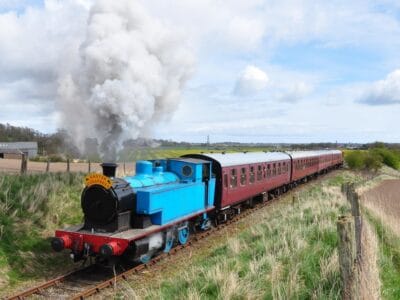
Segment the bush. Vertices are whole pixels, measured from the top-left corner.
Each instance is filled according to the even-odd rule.
[[[368,151],[369,152],[365,153],[363,158],[364,168],[368,170],[372,170],[376,171],[382,167],[382,158],[378,155],[377,155],[372,152]]]
[[[400,157],[399,153],[394,150],[390,150],[386,148],[374,148],[369,151],[375,154],[373,155],[377,155],[381,157],[383,163],[388,166],[395,169],[399,169],[400,165]]]
[[[388,149],[381,146],[379,147],[375,147],[368,150],[346,151],[345,154],[345,161],[350,169],[363,170],[361,169],[372,170],[378,170],[383,164],[395,169],[400,169],[400,152],[395,150]]]
[[[358,151],[353,151],[345,153],[345,161],[350,169],[363,170],[373,170],[375,171],[379,169],[382,165],[383,160],[381,156],[377,153],[373,151],[364,151],[356,150]]]
[[[364,160],[364,155],[363,151],[358,150],[356,151],[345,152],[345,161],[349,167],[349,168],[354,169],[360,169],[364,168],[365,165]]]

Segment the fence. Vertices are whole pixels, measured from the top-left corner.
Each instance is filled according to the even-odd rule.
[[[62,162],[41,162],[29,161],[24,157],[21,159],[0,159],[0,172],[4,173],[19,174],[17,173],[23,174],[27,173],[30,174],[34,173],[57,172],[80,172],[84,173],[95,172],[101,172],[102,170],[100,163],[86,162],[76,162],[72,161]],[[134,173],[134,162],[119,162],[118,165],[117,174],[118,176],[129,175]]]
[[[353,183],[346,183],[342,185],[342,191],[351,205],[351,215],[340,216],[337,222],[337,227],[339,238],[338,252],[339,256],[339,263],[343,289],[342,298],[345,299],[360,299],[360,282],[361,262],[363,257],[362,252],[362,243],[361,239],[362,233],[362,219],[360,211],[359,196]]]

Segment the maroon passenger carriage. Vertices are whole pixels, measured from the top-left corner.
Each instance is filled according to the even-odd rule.
[[[288,152],[292,159],[292,174],[291,181],[295,183],[299,181],[306,181],[310,178],[325,173],[336,166],[340,166],[343,162],[342,157],[342,152],[338,150],[319,150],[317,151],[302,151]]]
[[[343,162],[342,152],[338,150],[320,150],[318,151],[272,152],[217,153],[197,154],[184,155],[187,157],[197,158],[212,161],[212,171],[216,178],[215,204],[216,210],[216,215],[219,221],[224,221],[240,211],[243,204],[252,207],[255,200],[266,200],[283,192],[301,182],[305,182],[309,179],[324,173],[331,169],[341,166]]]

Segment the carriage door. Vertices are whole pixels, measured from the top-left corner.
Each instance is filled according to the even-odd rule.
[[[228,191],[229,181],[230,180],[229,177],[229,170],[225,169],[223,169],[222,176],[223,195],[227,195]]]

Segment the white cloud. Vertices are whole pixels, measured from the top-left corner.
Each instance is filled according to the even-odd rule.
[[[25,121],[25,126],[30,126],[40,129],[45,128],[46,133],[56,129],[55,117],[48,118],[49,114],[53,114],[55,107],[54,102],[56,97],[58,73],[62,70],[69,69],[76,54],[85,31],[83,30],[87,17],[90,0],[67,0],[62,2],[55,0],[46,0],[42,7],[28,6],[21,12],[10,11],[0,14],[0,103],[3,107],[7,102],[12,102],[12,106],[0,112],[0,122],[10,122],[14,119],[16,124],[21,124],[21,115]],[[14,5],[22,5],[25,1],[20,1]],[[0,8],[7,8],[7,6],[1,6]],[[43,120],[42,126],[39,121]]]
[[[381,115],[378,126],[381,135],[386,126],[392,128],[394,133],[399,131],[398,125],[388,125],[394,109],[398,116],[400,106],[371,106],[349,103],[363,92],[362,102],[372,104],[400,103],[397,73],[365,87],[366,76],[359,79],[361,72],[373,78],[376,71],[388,73],[388,66],[398,65],[398,51],[400,44],[399,1],[382,0],[378,6],[374,0],[335,1],[295,0],[270,1],[266,0],[238,0],[226,1],[204,0],[140,0],[151,14],[166,22],[179,27],[190,35],[192,45],[198,52],[198,71],[190,86],[218,86],[215,91],[200,92],[196,91],[187,98],[170,124],[162,127],[165,139],[174,131],[178,137],[185,128],[196,130],[214,122],[220,129],[210,126],[222,135],[229,132],[230,125],[257,116],[258,121],[239,133],[245,135],[248,130],[262,135],[265,123],[272,118],[282,118],[277,122],[268,123],[271,128],[268,134],[272,134],[295,117],[299,123],[289,125],[281,134],[289,134],[300,122],[303,134],[312,135],[316,127],[321,128],[321,136],[325,136],[324,130],[339,120],[327,108],[326,101],[330,103],[329,109],[335,111],[344,127],[355,128],[356,136],[362,136],[360,132],[369,130],[368,118],[378,110]],[[77,52],[84,35],[88,11],[93,0],[45,0],[45,4],[26,8],[33,0],[0,1],[0,11],[13,9],[19,12],[0,13],[0,105],[4,108],[0,112],[0,122],[15,120],[22,124],[19,109],[26,103],[25,125],[41,128],[57,127],[49,118],[43,126],[39,126],[41,116],[50,115],[57,85],[56,78],[60,70],[67,69],[76,64],[70,62]],[[235,97],[231,92],[240,82],[236,74],[248,65],[255,65],[265,76],[242,78],[255,94],[247,97],[245,104],[242,97]],[[316,56],[310,64],[277,55],[280,50],[306,51],[310,43]],[[353,57],[347,54],[348,50],[361,54],[354,59],[366,69],[358,71],[352,64]],[[371,57],[376,58],[381,69],[370,67]],[[344,104],[343,97],[337,93],[345,87],[343,93],[349,100]],[[336,132],[348,134],[350,140],[351,132],[342,128]],[[329,60],[333,63],[325,67],[320,60]],[[323,57],[318,57],[319,49],[323,52],[328,48]],[[356,88],[352,86],[355,82],[362,83]],[[260,114],[265,114],[265,122],[261,120]],[[362,54],[371,54],[366,60]],[[4,106],[11,101],[14,106]],[[337,69],[332,70],[338,60]],[[193,98],[197,101],[193,108]]]
[[[385,79],[377,81],[373,83],[365,89],[362,95],[359,100],[362,103],[373,105],[381,105],[400,104],[400,69],[397,69],[390,73],[389,73]]]
[[[235,87],[234,92],[239,95],[247,95],[256,93],[264,90],[267,86],[269,79],[266,73],[262,70],[252,65],[248,65],[240,74]]]
[[[396,38],[400,33],[400,27],[395,13],[387,13],[399,9],[395,1],[385,3],[387,9],[377,9],[376,1],[370,0],[338,1],[292,0],[271,1],[267,0],[253,0],[243,1],[239,0],[227,1],[201,0],[176,0],[172,1],[142,0],[143,4],[147,6],[161,18],[169,20],[183,27],[190,33],[197,45],[204,49],[229,52],[233,50],[240,51],[257,51],[259,45],[266,44],[272,46],[276,46],[282,43],[291,44],[301,41],[306,42],[315,41],[326,47],[355,46],[366,46],[382,50],[382,45],[397,50],[396,45],[400,45]]]
[[[300,81],[301,82],[296,82],[292,83],[278,96],[279,100],[286,102],[295,102],[299,100],[300,100],[308,95],[312,92],[312,86],[304,82]]]

